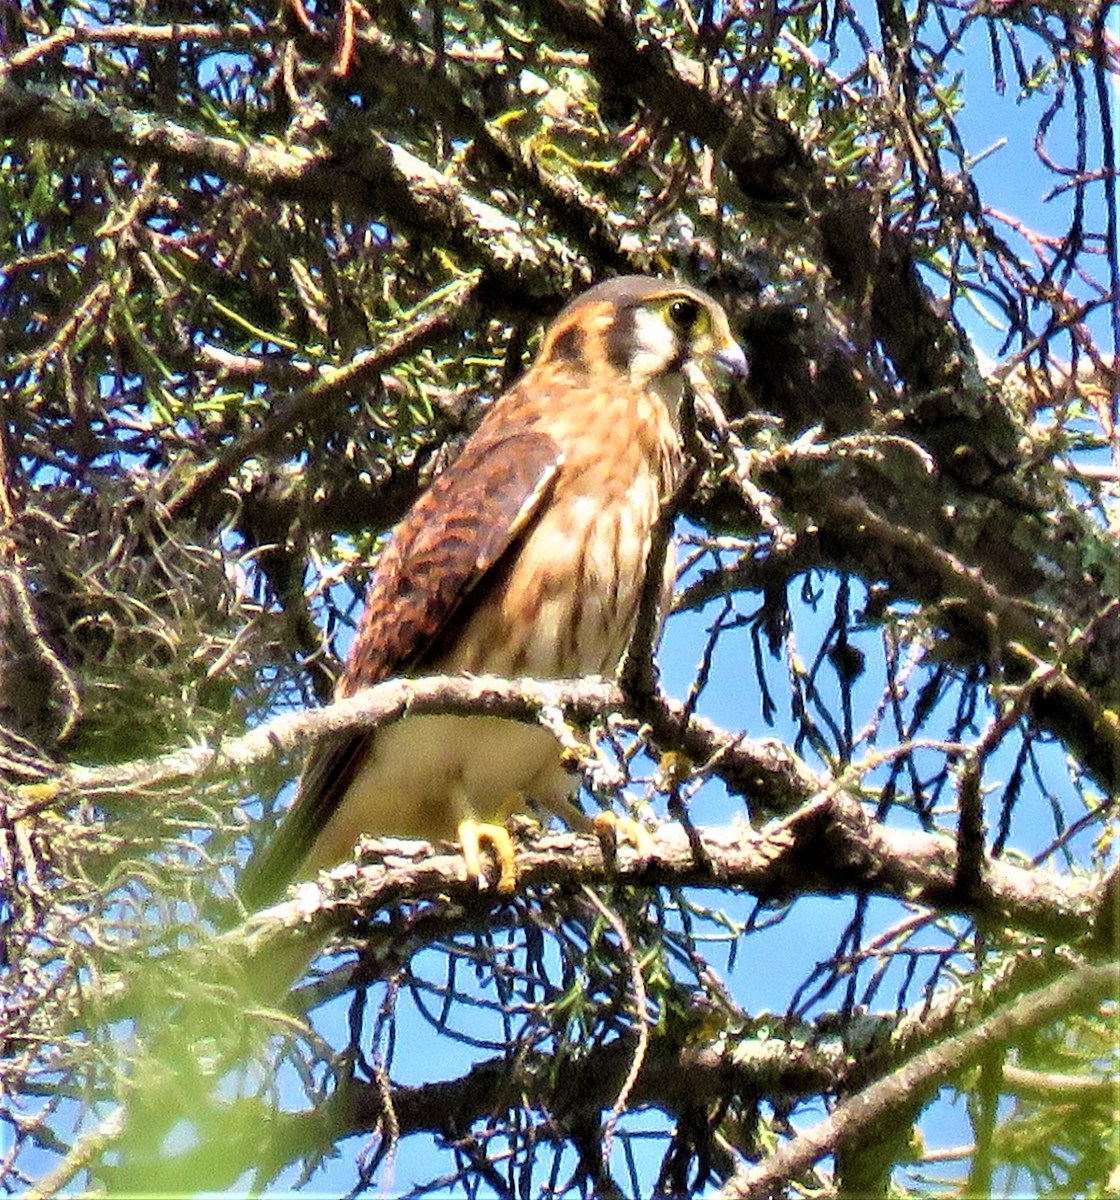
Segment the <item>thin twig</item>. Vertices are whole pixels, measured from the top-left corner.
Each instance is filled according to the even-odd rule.
[[[274,448],[294,428],[310,419],[320,422],[331,417],[331,401],[343,402],[355,388],[376,377],[420,348],[448,334],[463,318],[477,295],[480,278],[476,275],[464,286],[459,287],[438,306],[381,343],[377,348],[360,353],[343,367],[326,372],[307,387],[295,392],[279,405],[254,429],[228,446],[204,467],[195,472],[190,482],[168,501],[168,516],[174,518],[194,507],[223,486],[226,480],[249,458]]]
[[[24,1200],[47,1200],[58,1195],[72,1180],[92,1162],[97,1161],[112,1144],[119,1139],[124,1130],[125,1108],[121,1106],[113,1110],[97,1127],[78,1139],[60,1163],[24,1193]]]
[[[600,898],[590,887],[584,886],[582,892],[616,934],[630,974],[632,994],[632,1009],[637,1032],[637,1041],[627,1074],[613,1104],[602,1132],[602,1163],[605,1170],[608,1165],[615,1131],[618,1121],[625,1111],[635,1085],[644,1065],[650,1041],[648,1000],[640,962],[635,952],[624,923]]]

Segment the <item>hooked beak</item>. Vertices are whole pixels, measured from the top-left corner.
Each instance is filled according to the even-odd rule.
[[[748,375],[749,366],[746,354],[738,343],[731,341],[720,348],[711,355],[713,361],[734,378],[744,378]]]

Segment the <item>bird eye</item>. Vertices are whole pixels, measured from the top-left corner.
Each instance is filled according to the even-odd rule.
[[[669,318],[676,327],[684,332],[690,332],[696,324],[700,313],[700,306],[695,300],[684,298],[678,298],[671,302],[668,308]]]

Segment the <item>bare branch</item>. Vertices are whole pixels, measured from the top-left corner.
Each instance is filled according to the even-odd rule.
[[[484,713],[533,723],[543,710],[554,709],[579,722],[625,708],[625,699],[616,684],[590,679],[567,681],[508,680],[487,675],[390,680],[323,709],[285,714],[240,736],[209,746],[191,746],[149,759],[102,767],[71,766],[61,771],[52,783],[23,789],[19,816],[50,806],[60,796],[91,795],[156,784],[166,784],[206,772],[220,773],[244,770],[290,752],[307,748],[320,736],[376,727],[407,715],[434,712]],[[763,798],[772,811],[787,811],[822,789],[827,782],[776,739],[750,739],[724,731],[696,715],[686,720],[683,706],[663,697],[653,697],[640,715],[666,736],[666,746],[679,748],[699,763],[713,762],[712,771],[734,788]]]
[[[125,23],[99,26],[95,25],[61,26],[47,36],[0,60],[0,74],[16,71],[75,45],[160,45],[190,42],[208,46],[247,47],[268,39],[269,30],[244,23],[231,22],[227,24],[182,23],[166,24],[141,24]]]
[[[517,862],[520,888],[632,881],[647,885],[733,888],[778,902],[805,895],[878,894],[968,914],[991,925],[1046,933],[1054,937],[1075,938],[1085,933],[1095,894],[1092,883],[988,860],[978,892],[964,899],[956,890],[955,842],[947,836],[895,829],[873,821],[858,802],[826,794],[783,820],[756,831],[744,825],[697,830],[709,865],[698,863],[687,835],[676,822],[665,822],[653,835],[652,851],[644,857],[625,845],[606,855],[598,839],[588,835],[546,832],[521,842]],[[506,900],[496,892],[479,892],[459,855],[439,853],[426,843],[371,839],[359,847],[362,859],[377,858],[366,865],[346,864],[320,876],[318,883],[300,885],[294,898],[258,913],[224,939],[256,956],[291,939],[292,931],[316,944],[336,929],[347,929],[405,896],[415,901],[446,896],[472,907],[500,907]]]
[[[542,708],[554,707],[577,718],[587,718],[618,706],[622,699],[616,686],[602,681],[511,681],[489,676],[436,677],[390,680],[322,709],[287,713],[246,733],[211,746],[191,746],[150,759],[103,767],[72,766],[61,772],[54,782],[55,795],[83,794],[87,796],[135,787],[170,783],[206,772],[235,772],[269,761],[281,754],[306,749],[320,736],[378,727],[407,715],[434,712],[478,712],[533,721]],[[43,807],[43,796],[25,790],[31,807]]]
[[[1116,964],[1082,967],[1051,983],[1013,1001],[971,1029],[924,1051],[889,1077],[873,1083],[837,1107],[825,1120],[778,1149],[757,1165],[735,1174],[719,1195],[740,1200],[761,1200],[784,1193],[788,1181],[895,1111],[911,1111],[916,1097],[930,1096],[938,1084],[980,1058],[991,1047],[1007,1045],[1026,1032],[1074,1013],[1086,1011],[1116,990],[1118,980]]]

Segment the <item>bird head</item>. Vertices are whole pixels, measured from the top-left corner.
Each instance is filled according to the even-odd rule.
[[[725,310],[704,292],[684,284],[640,276],[623,276],[600,284],[581,294],[563,309],[546,337],[538,362],[562,360],[575,369],[593,369],[600,365],[625,374],[635,387],[655,389],[673,411],[678,407],[686,383],[707,402],[711,394],[713,369],[742,377],[747,371],[746,355],[733,336]]]

